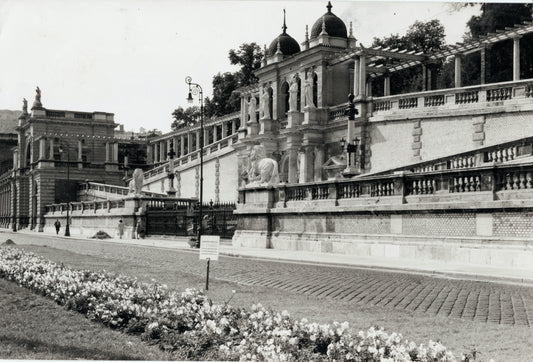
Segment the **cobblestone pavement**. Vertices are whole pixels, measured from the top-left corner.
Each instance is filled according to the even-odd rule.
[[[221,256],[219,261],[211,263],[211,278],[243,284],[279,289],[321,298],[330,298],[360,305],[387,306],[403,310],[414,311],[436,316],[444,316],[498,324],[531,326],[533,322],[533,287],[519,286],[482,282],[438,278],[404,273],[376,271],[364,269],[260,260]],[[18,244],[27,244],[44,245],[67,250],[86,255],[98,256],[123,262],[145,265],[156,265],[174,270],[178,264],[180,271],[205,276],[205,263],[198,263],[198,254],[194,251],[167,249],[84,240],[71,240],[20,234],[8,236]]]

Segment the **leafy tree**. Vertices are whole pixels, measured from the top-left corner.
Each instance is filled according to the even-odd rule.
[[[218,73],[213,79],[213,95],[209,105],[209,113],[205,112],[209,116],[218,116],[231,113],[239,110],[240,104],[240,99],[238,95],[233,92],[239,87],[238,73],[227,72],[222,74]]]
[[[229,52],[229,60],[232,65],[239,65],[240,69],[237,75],[239,86],[244,86],[256,83],[258,79],[253,73],[253,71],[259,68],[264,55],[261,47],[254,42],[250,43],[245,43],[241,44],[238,50],[231,49]]]
[[[195,124],[199,120],[200,114],[200,108],[197,106],[192,106],[185,109],[179,107],[173,111],[172,115],[174,119],[171,125],[172,130],[177,130],[181,128]]]
[[[533,4],[529,3],[485,3],[481,5],[481,14],[473,17],[468,21],[469,33],[465,36],[465,40],[472,40],[497,30],[501,30],[532,19]],[[487,74],[487,83],[512,80],[512,40],[507,40],[495,44],[487,50],[486,56]],[[521,68],[521,78],[528,78],[533,76],[533,36],[527,35],[520,40]],[[480,65],[479,53],[464,62],[465,85],[474,84],[479,84],[480,74]]]
[[[387,37],[381,38],[374,38],[372,46],[378,46],[402,49],[413,50],[417,52],[431,53],[441,49],[445,44],[444,40],[445,36],[444,28],[439,20],[435,19],[427,22],[423,22],[417,21],[411,25],[405,35],[393,34]],[[395,94],[400,93],[419,91],[423,89],[423,76],[420,67],[410,68],[392,74],[391,79],[391,93]],[[372,88],[379,93],[380,85],[377,85]]]

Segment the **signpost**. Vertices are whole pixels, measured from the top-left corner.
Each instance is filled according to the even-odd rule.
[[[211,260],[218,261],[220,244],[220,236],[214,235],[201,235],[200,249],[199,260],[207,260],[206,286],[205,289],[208,290],[209,286],[209,269]]]

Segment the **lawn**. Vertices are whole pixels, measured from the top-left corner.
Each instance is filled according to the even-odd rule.
[[[274,289],[241,285],[217,280],[213,277],[210,284],[209,296],[216,302],[224,302],[232,296],[232,289],[236,292],[231,302],[233,306],[248,307],[257,302],[276,310],[288,310],[294,317],[303,318],[322,323],[330,323],[334,321],[348,321],[355,330],[366,329],[373,325],[380,325],[390,332],[394,331],[402,333],[405,337],[418,343],[427,343],[429,339],[439,340],[457,355],[477,349],[479,360],[487,361],[491,358],[496,360],[515,361],[533,360],[533,335],[531,327],[495,325],[441,317],[437,318],[417,313],[412,313],[386,308],[356,305],[329,299],[309,297]],[[180,290],[190,287],[204,288],[205,279],[196,275],[178,272],[178,266],[173,270],[148,263],[131,263],[98,257],[83,255],[47,247],[25,245],[23,248],[41,255],[48,259],[61,262],[70,267],[112,271],[131,276],[147,281],[154,279]],[[71,355],[57,356],[46,356],[28,355],[27,348],[17,349],[10,347],[14,350],[8,356],[0,348],[0,358],[40,358],[61,359],[70,358],[113,359],[113,357],[87,354],[77,357]],[[118,337],[124,338],[124,343],[108,336],[102,339],[120,346],[136,338],[124,336],[118,333]],[[65,322],[60,325],[75,325],[74,329],[57,332],[56,336],[69,335],[78,331],[78,325]],[[166,359],[163,353],[161,357],[142,352],[134,355],[144,359]],[[42,338],[43,329],[35,329],[34,338]],[[119,359],[126,359],[119,348],[116,353]],[[72,315],[71,313],[59,308],[58,314]],[[26,325],[31,323],[18,320],[11,323]],[[62,345],[56,341],[51,345]],[[94,342],[93,346],[98,346],[100,342]],[[80,317],[89,325],[94,325]],[[93,333],[95,339],[99,333]],[[104,351],[113,351],[110,347]],[[22,339],[19,344],[25,345]],[[87,345],[87,351],[92,349]]]

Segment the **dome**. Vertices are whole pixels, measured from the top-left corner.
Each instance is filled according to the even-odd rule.
[[[288,56],[300,52],[300,47],[297,41],[289,35],[285,31],[273,40],[268,48],[267,53],[268,56],[272,56],[277,52],[278,46],[279,41],[280,50],[282,54]]]
[[[285,18],[285,9],[284,12],[284,16],[282,30],[284,31],[279,36],[272,41],[267,51],[267,56],[272,56],[277,52],[278,48],[278,42],[279,44],[280,50],[282,54],[288,56],[300,52],[300,46],[296,40],[286,33],[287,28]]]
[[[314,24],[311,31],[311,38],[317,38],[322,31],[323,23],[325,23],[325,30],[329,36],[334,37],[347,38],[347,30],[346,26],[343,21],[331,12],[332,7],[331,2],[328,2],[327,8],[328,12],[318,19]]]

